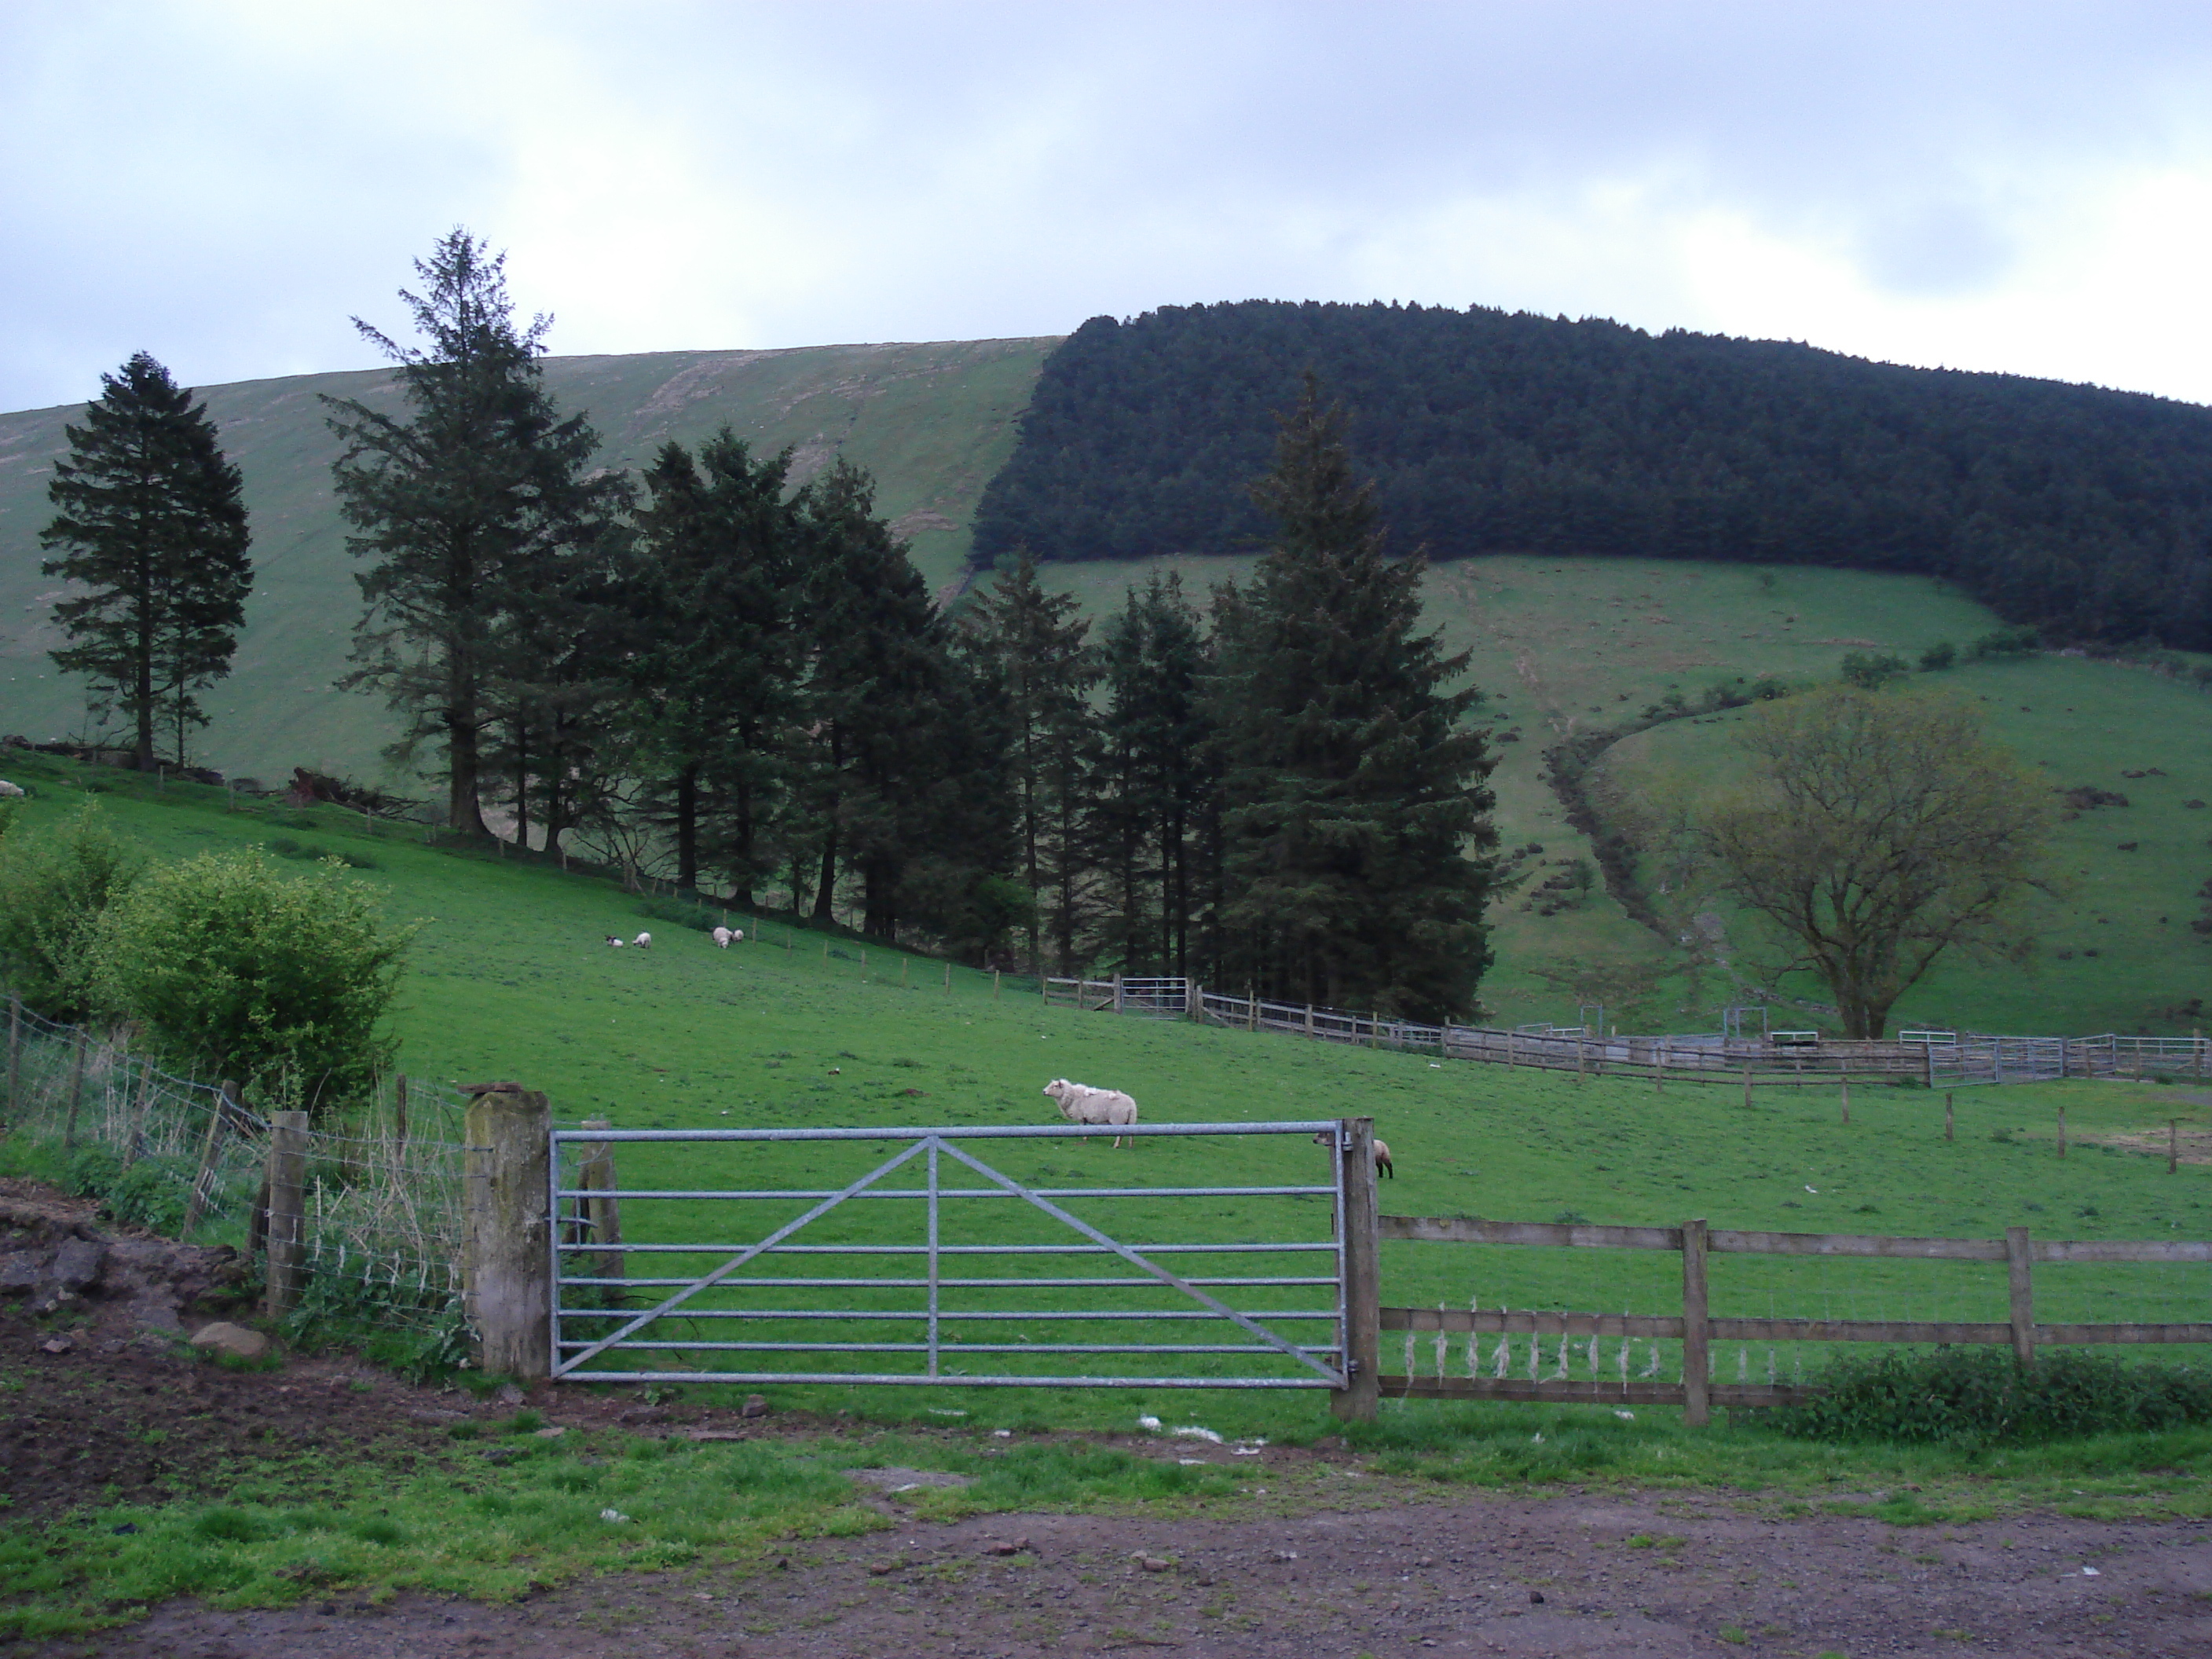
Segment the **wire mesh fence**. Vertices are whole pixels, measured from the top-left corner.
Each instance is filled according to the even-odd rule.
[[[288,1316],[295,1330],[337,1317],[457,1345],[463,1340],[465,1101],[446,1087],[399,1076],[382,1080],[368,1100],[325,1112],[299,1134],[297,1169],[272,1184],[273,1123],[225,1085],[175,1074],[135,1054],[118,1037],[51,1021],[11,998],[7,1008],[6,1136],[18,1160],[81,1194],[100,1198],[116,1219],[190,1243],[230,1244],[264,1266],[275,1240],[286,1281],[270,1310]]]

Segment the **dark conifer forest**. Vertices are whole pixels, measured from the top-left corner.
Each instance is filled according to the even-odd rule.
[[[1486,310],[1259,301],[1161,309],[1127,321],[1093,318],[1048,361],[1014,455],[985,494],[976,521],[976,558],[987,565],[1024,546],[1041,560],[1123,557],[1258,546],[1267,530],[1247,485],[1267,464],[1281,410],[1311,370],[1350,412],[1349,441],[1370,475],[1393,547],[1442,560],[1504,550],[1820,564],[1944,575],[2006,616],[2060,640],[2153,641],[2182,648],[2212,649],[2212,410],[2170,400],[2021,377],[1893,367],[1806,347]]]

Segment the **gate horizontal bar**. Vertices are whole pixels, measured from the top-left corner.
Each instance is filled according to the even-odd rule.
[[[673,1340],[628,1340],[611,1346],[609,1351],[732,1352],[929,1353],[928,1343],[860,1342],[809,1343],[765,1341],[718,1341]],[[1267,1354],[1283,1352],[1266,1345],[1163,1344],[958,1344],[940,1342],[935,1351],[941,1354],[1090,1353],[1159,1354],[1230,1353]],[[1334,1346],[1297,1345],[1292,1351],[1310,1356],[1337,1353]],[[584,1347],[588,1343],[564,1342],[562,1347]]]
[[[1054,1278],[980,1279],[940,1278],[933,1282],[944,1288],[1156,1288],[1158,1281],[1149,1279]],[[925,1279],[860,1278],[733,1278],[723,1285],[786,1288],[926,1288],[933,1281]],[[1188,1277],[1187,1283],[1211,1286],[1260,1285],[1334,1285],[1338,1280],[1329,1276],[1240,1276],[1212,1278]],[[691,1278],[562,1276],[556,1283],[574,1286],[648,1287],[688,1284]],[[591,1253],[586,1247],[577,1253]]]
[[[1334,1196],[1335,1188],[1327,1185],[1243,1187],[1030,1188],[1036,1195],[1060,1198],[1138,1198],[1218,1196]],[[553,1196],[561,1199],[699,1200],[816,1200],[834,1196],[839,1189],[646,1189],[557,1188]],[[850,1200],[926,1200],[931,1196],[927,1188],[902,1189],[882,1188],[854,1194]],[[999,1189],[943,1188],[937,1194],[938,1198],[1010,1198],[1017,1195]]]
[[[555,1143],[848,1140],[852,1141],[1042,1138],[1151,1137],[1190,1135],[1311,1133],[1341,1130],[1340,1119],[1305,1121],[1188,1124],[960,1126],[925,1127],[752,1129],[553,1130]]]
[[[580,1382],[748,1384],[914,1385],[933,1387],[1112,1388],[1270,1389],[1340,1389],[1346,1386],[1343,1376],[1241,1377],[1042,1376],[933,1376],[917,1373],[860,1374],[830,1372],[742,1372],[694,1370],[577,1370],[563,1372],[563,1380]]]
[[[1147,1255],[1214,1253],[1269,1254],[1293,1252],[1335,1252],[1339,1247],[1333,1240],[1302,1243],[1150,1244],[1130,1247]],[[605,1255],[622,1253],[729,1254],[750,1247],[735,1243],[664,1244],[608,1243],[559,1245],[563,1254]],[[939,1255],[1062,1255],[1115,1254],[1103,1245],[1079,1243],[1042,1245],[940,1245]],[[928,1245],[808,1245],[778,1243],[762,1255],[804,1254],[843,1255],[929,1255]]]
[[[1218,1320],[1223,1316],[1208,1310],[1166,1310],[1042,1311],[1003,1310],[940,1310],[942,1320],[965,1322],[1099,1321],[1127,1322]],[[674,1317],[690,1319],[803,1320],[926,1320],[931,1316],[927,1309],[881,1310],[823,1310],[689,1309]],[[1338,1316],[1334,1309],[1319,1310],[1243,1310],[1248,1318],[1263,1320],[1334,1320]],[[623,1310],[557,1308],[561,1318],[618,1319],[625,1316]]]

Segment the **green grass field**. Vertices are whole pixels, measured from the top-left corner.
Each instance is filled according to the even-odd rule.
[[[1427,614],[1487,696],[1480,714],[1504,735],[1492,781],[1502,845],[1541,844],[1527,886],[1591,849],[1542,777],[1544,748],[1577,732],[1614,726],[1676,689],[1692,701],[1711,684],[1771,676],[1796,685],[1832,680],[1846,652],[1887,651],[1912,659],[1941,640],[1963,646],[2001,626],[1996,615],[1930,580],[1839,570],[1634,561],[1495,557],[1436,567],[1426,582]],[[2100,809],[2064,827],[2063,865],[2077,884],[2049,913],[2052,956],[2041,972],[1950,968],[1899,1011],[1902,1018],[2011,1032],[2187,1032],[2191,998],[2212,999],[2212,950],[2187,928],[2201,907],[2195,890],[2212,872],[2211,828],[2182,802],[2212,798],[2212,699],[2181,683],[2118,664],[2040,656],[1975,665],[1931,678],[1978,701],[1998,737],[2048,772],[2057,788],[2087,782],[2130,793],[2130,809]],[[1603,1002],[1621,1030],[1710,1030],[1737,990],[1721,973],[1687,971],[1683,951],[1632,920],[1606,892],[1551,917],[1522,908],[1525,889],[1492,911],[1498,963],[1481,990],[1498,1023],[1575,1022],[1579,1001]],[[1679,797],[1726,773],[1730,717],[1673,723],[1614,745],[1600,777],[1616,811]],[[1245,576],[1253,559],[1242,556],[1048,566],[1047,586],[1078,596],[1096,617],[1154,568],[1177,570],[1195,599],[1225,575]],[[1751,941],[1740,919],[1726,918],[1739,949]],[[2155,767],[2168,775],[2124,781],[2120,774]]]
[[[2190,927],[2204,909],[2197,890],[2212,874],[2212,826],[2201,803],[2212,796],[2212,754],[2206,694],[2147,672],[2075,659],[2044,657],[1982,663],[1915,679],[1914,691],[1961,697],[1986,716],[1992,732],[2061,790],[2087,784],[2127,797],[2127,807],[2095,807],[2057,825],[2054,845],[2055,894],[2033,908],[2039,957],[2030,969],[1948,958],[1897,1006],[1895,1022],[2008,1032],[2187,1032],[2207,1024],[2204,1000],[2212,997],[2212,941]],[[1600,793],[1619,809],[1721,787],[1737,772],[1740,753],[1731,740],[1741,712],[1656,728],[1615,744],[1604,763]],[[1752,946],[1759,936],[1751,921],[1722,910],[1731,939]],[[1808,999],[1826,1000],[1826,988],[1802,975],[1788,988]]]
[[[933,585],[951,582],[967,559],[969,516],[984,485],[1012,451],[1014,422],[1053,338],[549,358],[545,382],[566,410],[587,412],[601,434],[603,465],[637,469],[665,441],[697,442],[726,422],[762,451],[793,447],[795,475],[805,477],[840,453],[876,475],[878,508],[910,541],[915,560]],[[214,722],[199,738],[195,758],[233,775],[283,778],[297,764],[374,781],[385,773],[379,752],[395,730],[380,702],[332,688],[343,669],[359,602],[329,479],[335,449],[319,393],[398,409],[389,372],[296,376],[202,389],[230,458],[241,467],[253,535],[256,585],[232,675],[202,698]],[[49,617],[58,585],[39,574],[38,532],[52,515],[44,492],[74,408],[0,415],[0,729],[46,740],[85,731],[82,684],[58,676],[46,653],[63,641]],[[412,779],[392,780],[400,793],[420,793]]]
[[[1941,1098],[1921,1090],[1859,1088],[1845,1127],[1832,1088],[1775,1089],[1747,1112],[1732,1086],[1590,1081],[1189,1025],[1050,1008],[994,990],[988,976],[927,961],[859,947],[766,922],[759,938],[724,953],[697,932],[641,919],[636,901],[604,882],[362,834],[358,821],[333,812],[318,841],[372,858],[392,915],[427,921],[395,1016],[409,1072],[448,1082],[509,1077],[547,1091],[562,1121],[605,1117],[618,1128],[1018,1124],[1051,1121],[1040,1087],[1055,1075],[1129,1090],[1158,1123],[1373,1115],[1398,1161],[1384,1203],[1395,1213],[1661,1224],[1702,1215],[1718,1227],[1992,1237],[2019,1223],[2047,1237],[2202,1237],[2212,1218],[2205,1166],[2168,1176],[2160,1157],[2082,1144],[2149,1132],[2211,1100],[2187,1086],[2082,1082],[1960,1091],[1956,1141],[1941,1139]],[[1673,1258],[1661,1255],[1390,1244],[1385,1250],[1385,1302],[1665,1312],[1679,1305]],[[2001,1320],[2004,1276],[1980,1265],[1727,1258],[1715,1266],[1716,1313]],[[1326,1153],[1305,1143],[1255,1138],[1110,1149],[1097,1142],[1001,1141],[978,1154],[1025,1184],[1248,1185],[1324,1181]],[[842,1187],[894,1149],[870,1142],[701,1150],[692,1144],[624,1146],[618,1157],[625,1187]],[[1327,1238],[1326,1200],[1091,1200],[1085,1212],[1130,1243]],[[2203,1269],[2067,1266],[2045,1273],[2038,1300],[2045,1318],[2183,1317],[2203,1304]],[[155,801],[124,777],[102,799],[114,818],[163,857],[266,838],[277,825],[221,810],[217,794],[179,787]],[[632,1243],[739,1243],[797,1213],[798,1202],[633,1201],[623,1218]],[[945,1236],[980,1242],[1049,1243],[1058,1226],[1012,1200],[969,1200]],[[848,1204],[807,1236],[825,1244],[920,1239],[916,1204]],[[78,769],[59,764],[32,806],[33,821],[72,807]],[[1069,1340],[1042,1319],[967,1337],[1018,1343]],[[1010,1294],[957,1307],[1065,1308],[1067,1297]],[[1092,1413],[1086,1395],[1024,1400],[1024,1413]],[[646,925],[655,948],[608,951],[600,940]],[[1321,1305],[1312,1291],[1281,1289],[1248,1305]],[[2076,1146],[2063,1161],[2051,1144],[2061,1105]]]
[[[2212,1102],[2184,1085],[2078,1083],[1960,1091],[1956,1141],[1942,1139],[1940,1096],[1860,1088],[1844,1127],[1832,1089],[1773,1090],[1747,1111],[1733,1089],[1536,1074],[996,999],[986,976],[872,951],[767,924],[736,950],[648,917],[611,883],[367,834],[345,814],[226,813],[219,793],[40,762],[30,823],[75,810],[90,781],[116,823],[162,859],[289,836],[368,860],[392,917],[427,921],[394,1018],[410,1073],[449,1082],[506,1076],[547,1091],[561,1121],[604,1116],[618,1127],[1023,1125],[1048,1120],[1041,1085],[1056,1074],[1128,1088],[1160,1123],[1372,1115],[1398,1161],[1382,1197],[1389,1212],[1664,1224],[1700,1215],[1718,1226],[1991,1237],[2016,1222],[2046,1237],[2204,1237],[2212,1224],[2212,1169],[2099,1145]],[[924,1516],[1042,1507],[1123,1507],[1237,1516],[1421,1501],[1468,1486],[1718,1489],[1760,1514],[1800,1515],[1821,1504],[1909,1526],[2046,1508],[2108,1516],[2211,1515],[2212,1431],[2187,1430],[2020,1449],[1822,1446],[1743,1423],[1690,1431],[1664,1409],[1396,1403],[1348,1436],[1365,1484],[1334,1474],[1185,1468],[1129,1441],[1139,1415],[1301,1443],[1339,1430],[1317,1393],[860,1387],[827,1382],[769,1389],[779,1409],[822,1413],[823,1432],[781,1444],[690,1446],[605,1431],[539,1442],[516,1425],[514,1462],[398,1474],[300,1458],[246,1469],[219,1500],[97,1509],[55,1526],[0,1530],[0,1632],[28,1636],[97,1629],[177,1594],[237,1607],[281,1603],[344,1587],[502,1597],[579,1573],[756,1563],[773,1540],[850,1536],[888,1523],[850,1498],[839,1471],[892,1465],[973,1474],[975,1486],[921,1498]],[[1667,1255],[1388,1244],[1385,1302],[1663,1312],[1679,1306],[1678,1267]],[[1974,1264],[1715,1258],[1716,1314],[2002,1320],[2002,1271]],[[1024,1182],[1224,1184],[1319,1178],[1324,1153],[1309,1145],[1224,1141],[999,1143],[985,1158]],[[876,1142],[702,1153],[695,1146],[621,1146],[623,1185],[836,1184],[866,1169]],[[2043,1319],[2189,1318],[2202,1315],[2204,1267],[2066,1267],[2038,1270]],[[1079,1212],[1152,1242],[1326,1236],[1325,1204],[1158,1200],[1077,1201]],[[690,1244],[757,1237],[796,1202],[631,1201],[623,1217],[629,1240]],[[820,1239],[846,1244],[918,1236],[909,1202],[825,1217]],[[960,1236],[997,1242],[1046,1236],[1012,1200],[978,1200]],[[1037,1312],[1118,1292],[1015,1293],[1001,1304]],[[1722,1351],[1721,1376],[1765,1380],[1767,1352]],[[653,950],[607,951],[605,934],[653,929]],[[1050,1321],[1006,1322],[994,1335],[1049,1339]],[[2075,1146],[2062,1162],[2052,1135],[2063,1104]],[[746,1390],[708,1387],[691,1397],[728,1403]],[[1426,1336],[1410,1357],[1425,1372],[1438,1360]],[[1386,1371],[1407,1357],[1386,1336]]]

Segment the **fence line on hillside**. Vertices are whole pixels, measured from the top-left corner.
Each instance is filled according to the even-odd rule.
[[[5,1131],[10,1140],[40,1153],[70,1189],[100,1198],[116,1219],[188,1242],[228,1244],[267,1267],[273,1234],[281,1263],[265,1309],[274,1314],[349,1313],[391,1328],[459,1331],[465,1249],[463,1101],[450,1089],[401,1076],[381,1080],[369,1101],[308,1126],[307,1114],[259,1114],[241,1103],[234,1085],[176,1076],[96,1032],[46,1019],[11,996],[7,1006]],[[276,1129],[290,1120],[297,1136],[280,1146]]]
[[[1046,978],[1041,997],[1048,1005],[1156,1018],[1179,1018],[1231,1029],[1273,1032],[1358,1046],[1435,1054],[1441,1058],[1597,1075],[1639,1077],[1662,1088],[1670,1080],[1768,1087],[1856,1078],[1872,1082],[1907,1079],[1935,1089],[2083,1078],[2212,1075],[2212,1039],[2106,1035],[2074,1038],[1929,1030],[1907,1031],[1893,1040],[1838,1039],[1808,1031],[1771,1031],[1756,1037],[1699,1034],[1631,1036],[1551,1026],[1500,1028],[1432,1024],[1210,990],[1186,976],[1115,976],[1107,979]]]

